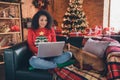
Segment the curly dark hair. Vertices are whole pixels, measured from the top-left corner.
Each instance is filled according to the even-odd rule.
[[[31,28],[36,29],[40,28],[39,27],[39,20],[40,16],[44,15],[45,16],[47,17],[47,21],[48,21],[46,26],[44,27],[50,29],[51,29],[53,21],[52,17],[51,16],[48,11],[44,10],[42,10],[38,11],[33,17],[32,20],[32,24]]]

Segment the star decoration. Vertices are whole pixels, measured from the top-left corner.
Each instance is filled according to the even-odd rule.
[[[40,31],[42,32],[39,32],[40,35],[44,35],[44,32]]]

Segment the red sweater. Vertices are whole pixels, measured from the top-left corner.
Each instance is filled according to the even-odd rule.
[[[38,50],[38,49],[35,44],[36,37],[40,36],[41,35],[45,36],[48,40],[50,42],[55,42],[56,40],[56,36],[55,32],[53,28],[49,30],[50,29],[44,28],[40,28],[36,30],[34,30],[30,28],[29,30],[28,28],[28,36],[27,40],[29,47],[34,54],[35,56],[37,54]]]

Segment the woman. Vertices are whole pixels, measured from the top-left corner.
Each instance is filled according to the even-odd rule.
[[[54,30],[51,25],[52,25],[52,18],[50,14],[46,11],[45,10],[41,10],[37,12],[33,17],[32,22],[32,26],[28,31],[28,37],[27,39],[29,47],[34,54],[30,59],[29,62],[32,67],[38,69],[50,69],[54,68],[59,67],[60,64],[65,62],[69,60],[72,56],[72,53],[68,51],[59,56],[48,58],[40,58],[36,56],[38,52],[37,43],[41,41],[42,42],[47,40],[49,42],[55,42],[56,40],[56,35]],[[45,40],[38,40],[38,37],[42,37],[40,36],[44,37]]]

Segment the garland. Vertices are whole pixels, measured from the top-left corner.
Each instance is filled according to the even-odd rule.
[[[49,5],[49,1],[47,0],[33,0],[32,4],[36,7],[34,8],[43,9],[47,9],[48,5]]]

